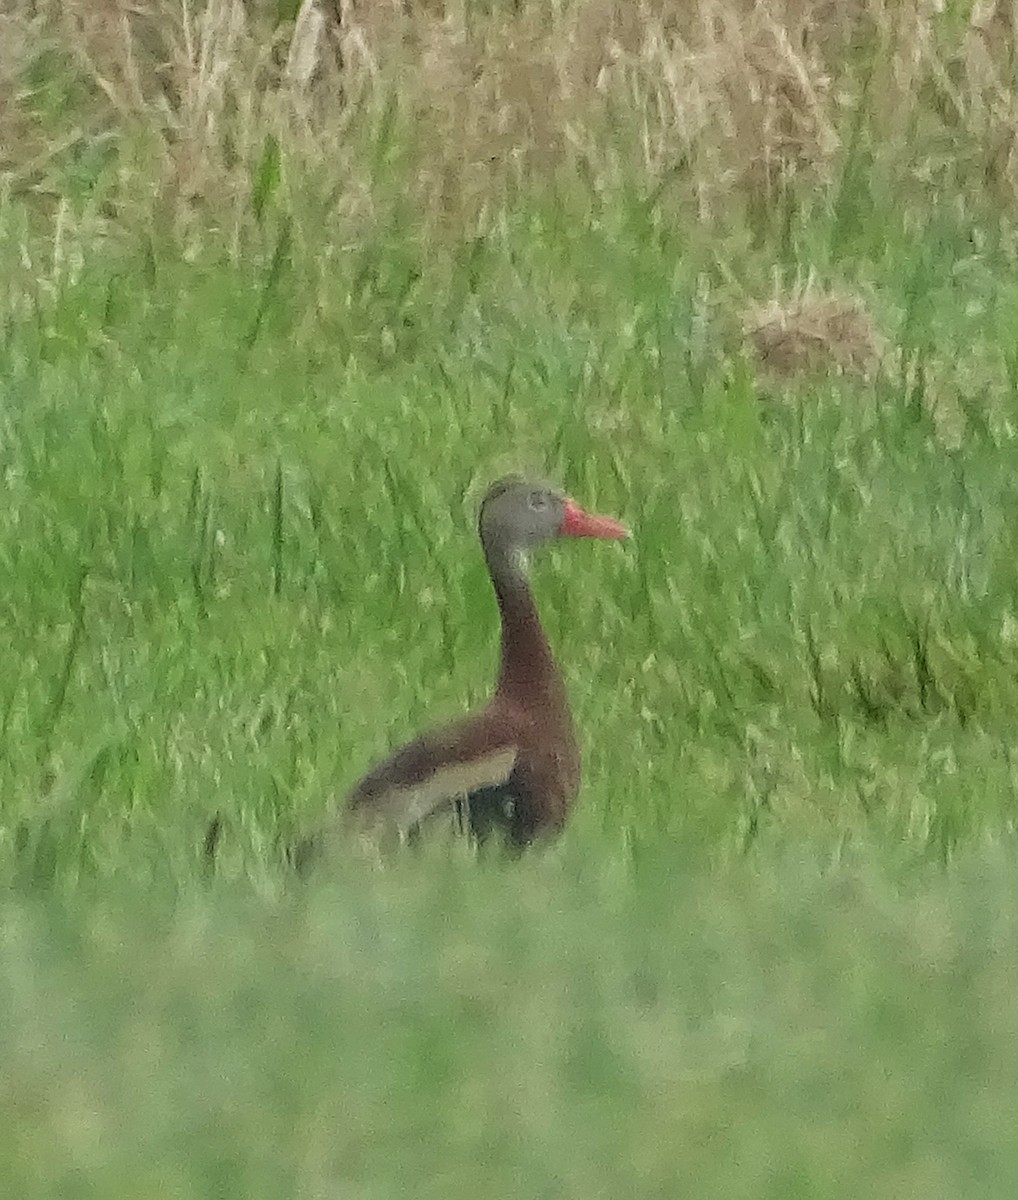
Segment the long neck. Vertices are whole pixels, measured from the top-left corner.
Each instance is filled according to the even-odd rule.
[[[539,618],[534,598],[521,563],[510,549],[484,541],[484,551],[499,607],[501,620],[501,657],[498,681],[499,692],[507,698],[521,702],[552,699],[556,703],[566,703],[564,686]]]

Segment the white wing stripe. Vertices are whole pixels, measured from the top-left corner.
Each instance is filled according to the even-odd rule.
[[[364,807],[358,815],[360,824],[377,828],[385,825],[404,834],[441,806],[481,788],[504,783],[509,777],[517,759],[517,748],[509,745],[478,759],[451,763],[437,769],[426,779],[417,784],[394,787],[382,798]]]

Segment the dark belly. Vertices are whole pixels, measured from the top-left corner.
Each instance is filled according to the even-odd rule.
[[[461,829],[468,830],[480,845],[488,841],[494,836],[510,844],[522,846],[516,828],[519,799],[511,783],[477,789],[458,804],[458,812]]]
[[[493,840],[513,850],[521,850],[531,843],[540,831],[542,823],[521,780],[514,777],[504,783],[475,790],[459,803],[458,810],[461,828],[467,828],[480,845]]]

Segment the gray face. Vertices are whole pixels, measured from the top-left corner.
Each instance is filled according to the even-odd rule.
[[[483,502],[480,517],[480,533],[486,545],[496,546],[505,551],[526,554],[537,546],[559,534],[565,513],[565,498],[563,494],[545,485],[511,477],[494,484],[489,490]]]

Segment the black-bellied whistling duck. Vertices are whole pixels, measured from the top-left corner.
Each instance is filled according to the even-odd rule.
[[[433,813],[456,806],[464,810],[472,833],[481,841],[493,831],[501,832],[510,846],[519,850],[539,836],[561,831],[580,784],[580,757],[564,683],[543,630],[526,574],[527,557],[538,545],[557,537],[625,538],[628,530],[613,518],[589,514],[561,492],[511,476],[492,485],[483,499],[479,519],[479,533],[501,617],[501,657],[496,689],[490,702],[476,714],[417,738],[369,771],[350,792],[342,822],[344,832],[376,838],[390,834],[408,837]],[[319,840],[312,837],[296,848],[296,863],[301,867],[313,857]]]

